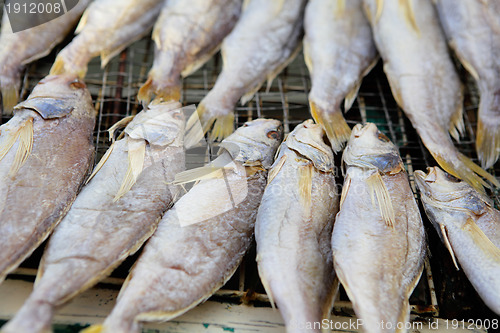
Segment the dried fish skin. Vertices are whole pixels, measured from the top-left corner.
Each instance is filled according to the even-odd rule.
[[[232,29],[240,16],[242,0],[167,0],[154,27],[153,38],[156,46],[153,66],[148,75],[148,79],[138,92],[138,99],[144,103],[148,103],[153,95],[164,100],[179,100],[181,96],[181,76],[186,77],[197,70],[217,52],[223,39]]]
[[[88,173],[94,152],[93,139],[93,131],[95,123],[95,113],[90,95],[84,83],[71,76],[49,76],[39,82],[27,100],[14,107],[14,115],[10,121],[0,127],[0,199],[0,282],[43,242],[69,209]]]
[[[1,333],[16,332],[44,332],[51,327],[53,312],[78,294],[94,285],[107,276],[130,255],[136,252],[153,233],[163,214],[180,194],[178,186],[172,185],[175,174],[184,170],[185,151],[183,146],[184,118],[180,103],[152,103],[148,108],[139,113],[125,129],[125,137],[115,142],[112,147],[109,156],[105,155],[105,163],[100,163],[93,177],[81,191],[68,213],[55,230],[49,241],[44,253],[33,292],[14,318],[4,326]],[[130,167],[130,162],[136,160],[129,156],[135,152],[134,147],[141,143],[145,144],[142,167],[131,187],[117,198],[117,193],[122,191],[124,180],[134,167]]]
[[[398,326],[407,327],[410,311],[409,298],[422,273],[426,247],[425,234],[419,210],[409,184],[407,175],[396,148],[372,123],[364,126],[355,125],[343,156],[347,169],[340,204],[340,210],[336,217],[332,238],[332,249],[335,272],[350,298],[357,317],[363,321],[363,326],[366,332],[385,332],[379,324],[383,322],[392,324],[391,332],[396,331]]]
[[[477,82],[480,94],[480,98],[476,139],[476,149],[483,168],[488,168],[494,165],[500,154],[500,39],[500,5],[495,1],[466,0],[458,2],[446,0],[438,0],[436,3],[441,23],[448,39],[449,44],[454,50],[463,65]]]
[[[312,115],[316,122],[324,127],[334,151],[340,151],[345,143],[349,138],[351,130],[343,117],[341,110],[341,103],[344,99],[345,112],[349,110],[356,97],[363,77],[371,70],[378,60],[376,48],[373,40],[371,28],[364,14],[361,0],[310,0],[306,8],[304,22],[304,57],[311,76],[311,90],[309,94],[309,101]]]
[[[331,149],[323,140],[324,132],[321,126],[313,123],[309,120],[297,126],[282,144],[276,161],[269,173],[268,182],[258,212],[255,231],[257,246],[257,259],[259,274],[271,301],[276,303],[285,321],[287,332],[297,332],[308,323],[319,322],[329,317],[338,286],[338,281],[334,273],[331,248],[331,237],[334,219],[337,212],[339,195],[336,191],[333,156]]]
[[[437,12],[430,0],[414,1],[415,0],[389,1],[363,0],[367,16],[370,22],[378,50],[384,62],[384,70],[389,81],[394,98],[410,120],[426,147],[441,167],[451,174],[468,182],[479,191],[484,191],[484,186],[489,186],[485,179],[495,186],[500,186],[496,179],[456,149],[450,135],[457,141],[465,129],[463,119],[463,98],[462,87],[448,51],[446,39],[439,23]]]
[[[223,61],[223,68],[214,86],[198,106],[197,113],[191,117],[199,117],[205,134],[213,126],[210,136],[212,140],[221,140],[233,132],[234,109],[239,99],[243,105],[250,100],[266,80],[269,87],[275,77],[292,61],[299,50],[303,27],[303,17],[306,0],[282,0],[278,1],[258,0],[252,0],[246,2],[240,18],[233,30],[223,41],[221,50]],[[197,136],[199,132],[187,130],[186,142],[198,142]]]
[[[264,156],[273,156],[281,140],[282,127],[278,120],[258,119],[247,123],[226,139],[236,144],[240,143],[240,154],[228,156],[233,153],[224,148],[219,157],[202,169],[212,168],[216,170],[211,177],[203,179],[181,198],[164,216],[155,233],[146,245],[141,255],[120,292],[117,303],[110,315],[103,324],[88,328],[85,332],[140,332],[140,321],[166,321],[181,315],[212,295],[218,289],[232,276],[252,242],[253,230],[258,207],[266,184],[267,168],[258,161],[245,158],[245,146],[261,151]],[[243,198],[235,205],[231,198]],[[222,170],[219,166],[226,166]],[[188,173],[192,177],[193,171]]]
[[[76,6],[63,15],[41,25],[17,32],[13,34],[8,17],[5,12],[2,19],[2,28],[0,36],[0,88],[2,96],[3,108],[3,114],[11,114],[14,106],[18,103],[19,95],[19,91],[21,84],[21,73],[25,65],[30,63],[49,54],[55,45],[59,44],[75,25],[83,12],[90,2],[90,0],[79,0]]]
[[[454,262],[458,269],[457,261],[478,293],[485,303],[491,310],[500,315],[500,212],[491,206],[490,200],[478,192],[465,182],[459,180],[436,167],[428,168],[427,174],[422,171],[415,171],[415,179],[420,192],[425,211],[451,255]]]
[[[72,73],[83,79],[87,71],[87,66],[91,59],[100,55],[102,68],[115,56],[133,42],[141,38],[150,32],[165,0],[94,0],[83,14],[76,30],[77,36],[65,47],[59,53],[51,69],[50,74]]]

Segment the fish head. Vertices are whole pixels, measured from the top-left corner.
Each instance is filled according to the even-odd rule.
[[[152,101],[146,109],[137,114],[124,131],[133,139],[145,139],[150,145],[161,146],[171,145],[176,146],[182,146],[183,142],[185,127],[185,120],[184,109],[179,102],[174,101],[164,102]]]
[[[307,120],[296,126],[294,130],[289,134],[286,140],[283,144],[313,162],[315,168],[325,172],[332,171],[334,167],[334,156],[331,147],[325,142],[326,134],[322,126],[313,122],[312,120]]]
[[[92,105],[92,98],[84,82],[73,75],[50,75],[41,80],[33,89],[26,101],[20,103],[14,107],[14,112],[24,109],[29,109],[37,112],[45,119],[61,118],[76,110],[84,115],[95,117],[95,111]]]
[[[247,122],[224,140],[221,142],[219,154],[223,151],[227,151],[234,160],[242,162],[245,166],[260,165],[266,169],[269,169],[273,162],[275,153],[283,137],[283,128],[279,120],[261,118]]]
[[[398,149],[390,140],[387,136],[380,132],[375,124],[369,123],[365,125],[358,124],[352,129],[352,133],[343,155],[343,162],[348,165],[351,165],[367,169],[377,169],[381,172],[386,173],[390,172],[395,173],[405,168],[399,155]]]
[[[415,171],[415,181],[419,189],[424,207],[431,220],[444,222],[444,217],[449,216],[449,221],[459,221],[456,214],[466,214],[470,216],[479,216],[485,213],[490,205],[490,200],[482,194],[478,192],[466,182],[459,179],[447,173],[438,167],[429,167],[426,173],[419,170]]]

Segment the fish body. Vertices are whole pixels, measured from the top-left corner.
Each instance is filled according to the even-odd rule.
[[[408,327],[410,311],[409,298],[422,273],[425,253],[425,234],[419,210],[409,184],[408,178],[396,147],[372,124],[364,126],[355,125],[343,156],[347,169],[340,204],[340,210],[336,217],[332,238],[332,249],[335,272],[350,298],[357,317],[362,320],[365,332],[404,332],[404,327]],[[380,326],[382,322],[386,323],[385,327]]]
[[[185,155],[183,145],[184,117],[178,102],[151,104],[150,107],[138,114],[125,129],[125,137],[115,142],[107,159],[90,181],[81,191],[68,213],[55,230],[44,253],[33,292],[18,313],[0,332],[4,333],[45,332],[50,327],[53,311],[84,290],[95,284],[105,277],[125,259],[139,249],[144,242],[152,235],[162,215],[172,204],[179,191],[177,186],[167,184],[172,182],[176,173],[183,171]],[[129,172],[135,170],[129,166],[137,145],[144,145],[143,167],[130,189],[126,193],[122,191],[124,180]],[[117,197],[118,192],[122,192],[121,196]]]
[[[357,94],[363,77],[368,73],[378,60],[376,48],[373,40],[371,28],[363,12],[362,0],[310,0],[306,8],[304,22],[304,55],[311,77],[311,90],[309,94],[309,101],[313,118],[324,127],[334,150],[339,151],[350,136],[350,129],[342,115],[341,108],[341,102],[345,100],[345,111],[349,110]]]
[[[220,47],[222,40],[232,29],[238,20],[241,10],[242,0],[171,0],[166,2],[155,26],[153,32],[153,37],[156,46],[154,64],[148,75],[148,79],[139,92],[138,99],[144,102],[148,102],[152,95],[168,100],[179,100],[181,89],[181,76],[186,77],[195,71],[211,58]]]
[[[270,299],[276,303],[283,317],[288,332],[298,332],[309,323],[320,322],[324,319],[328,319],[338,287],[338,283],[333,268],[331,249],[331,236],[335,215],[338,210],[338,195],[336,191],[333,154],[330,147],[323,142],[324,131],[321,126],[313,123],[309,120],[297,126],[287,137],[286,141],[281,145],[279,154],[269,174],[268,181],[257,216],[255,234],[257,245],[257,258],[259,274]]]
[[[468,184],[449,175],[437,167],[428,168],[428,175],[421,171],[415,171],[415,179],[421,194],[422,201],[427,215],[450,252],[455,263],[457,259],[468,278],[487,306],[500,316],[500,212],[492,207],[488,199],[474,189]]]
[[[484,168],[489,168],[497,161],[500,154],[500,6],[498,1],[491,1],[469,0],[462,1],[438,0],[436,3],[440,19],[450,45],[454,50],[463,65],[476,80],[479,88],[480,98],[476,139],[476,146],[479,158]]]
[[[76,74],[80,77],[84,77],[87,71],[87,66],[91,59],[99,55],[101,56],[101,62],[102,68],[115,56],[133,42],[146,35],[151,29],[160,12],[162,6],[165,0],[94,0],[83,15],[76,29],[77,34],[69,44],[60,51],[51,69],[51,74],[70,73]]]
[[[69,209],[89,171],[94,153],[93,136],[95,121],[95,113],[90,95],[83,82],[67,76],[48,76],[37,84],[26,101],[19,104],[14,108],[14,116],[0,128],[0,282],[40,245]]]
[[[214,125],[211,135],[211,139],[221,139],[228,136],[233,130],[234,109],[239,99],[243,105],[250,100],[263,83],[267,80],[269,86],[274,78],[294,57],[298,51],[302,34],[305,0],[282,0],[278,1],[258,0],[251,0],[246,4],[239,20],[230,34],[223,40],[222,47],[223,68],[214,86],[201,102],[194,117],[198,116],[205,133]],[[199,133],[197,131],[187,132],[186,140],[197,143],[197,140],[190,137]]]
[[[445,36],[440,26],[436,10],[430,0],[415,1],[411,0],[398,1],[394,0],[383,1],[371,0],[363,0],[367,16],[371,24],[377,48],[384,62],[384,69],[390,84],[394,98],[410,120],[426,147],[441,167],[453,175],[466,181],[482,192],[487,184],[481,177],[485,178],[497,186],[500,185],[497,180],[456,149],[448,132],[457,140],[464,130],[463,115],[463,97],[461,84],[448,52]]]
[[[21,73],[25,65],[30,63],[49,54],[55,45],[59,44],[75,25],[83,12],[90,2],[90,0],[79,0],[76,6],[63,15],[48,22],[28,29],[13,33],[8,16],[5,12],[2,19],[2,28],[0,36],[0,88],[2,96],[3,106],[3,113],[11,114],[13,107],[17,104],[19,96],[19,91],[21,83]]]
[[[232,276],[252,242],[253,230],[258,207],[266,184],[267,169],[272,164],[272,158],[281,138],[280,121],[259,119],[246,124],[221,143],[222,154],[207,167],[216,165],[222,160],[230,162],[225,169],[215,171],[220,177],[209,177],[194,185],[163,217],[156,232],[148,242],[121,290],[115,307],[102,326],[91,327],[84,332],[140,332],[140,321],[166,321],[178,316],[205,300],[217,290]]]

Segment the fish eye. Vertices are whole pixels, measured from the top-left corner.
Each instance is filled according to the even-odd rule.
[[[179,112],[175,112],[173,115],[174,119],[178,120],[182,120],[182,114]]]
[[[242,127],[248,127],[249,125],[247,121],[246,123],[244,123]]]
[[[77,79],[76,79],[70,83],[70,87],[74,89],[82,89],[86,88],[85,84],[79,80]]]
[[[279,139],[280,136],[278,132],[273,130],[274,131],[271,131],[267,133],[267,137],[275,140]]]
[[[389,138],[384,134],[382,132],[378,132],[378,139],[384,142],[390,142]]]

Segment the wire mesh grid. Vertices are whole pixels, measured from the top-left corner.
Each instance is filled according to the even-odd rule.
[[[107,129],[124,117],[135,114],[143,109],[136,99],[138,90],[147,77],[147,73],[152,64],[154,52],[154,45],[148,37],[135,43],[112,60],[103,70],[96,58],[91,62],[85,80],[93,98],[98,115],[95,133],[96,163],[109,146]],[[379,64],[364,80],[355,103],[345,116],[350,127],[357,123],[373,122],[398,146],[408,172],[413,191],[418,197],[413,180],[413,171],[425,168],[436,164],[423,145],[411,124],[393,98],[387,81]],[[235,116],[235,127],[240,126],[246,121],[260,117],[276,118],[283,121],[285,132],[292,130],[297,124],[310,117],[307,96],[310,86],[310,79],[303,59],[300,54],[273,82],[270,86],[261,88],[249,103],[237,106]],[[268,300],[258,277],[255,259],[255,247],[252,247],[235,275],[214,297],[229,301],[252,303],[256,305],[268,306]],[[198,71],[183,81],[182,100],[183,105],[198,104],[214,84],[223,64],[218,54]],[[438,316],[438,305],[431,267],[427,259],[425,273],[410,300],[414,313]],[[464,74],[466,85],[465,113],[466,135],[457,146],[461,152],[471,157],[477,162],[474,146],[475,115],[478,103],[478,96],[472,79]],[[47,57],[28,66],[25,72],[21,94],[22,98],[26,97],[36,83],[47,74],[59,48]],[[129,259],[108,278],[104,282],[118,288],[137,255]],[[42,252],[40,248],[15,274],[33,275]],[[353,314],[345,292],[339,292],[339,298],[335,304],[335,312]],[[199,159],[208,160],[214,147],[209,147],[208,153],[197,151],[188,151],[187,168],[190,168],[190,163],[199,163]],[[500,167],[498,162],[491,173],[500,175]],[[498,206],[500,202],[498,192],[491,195]],[[5,122],[9,119],[5,116],[1,119]]]

